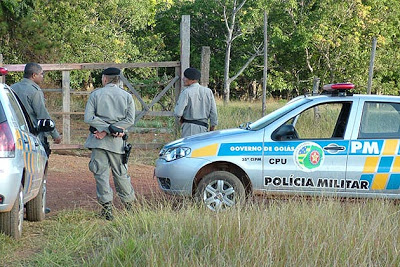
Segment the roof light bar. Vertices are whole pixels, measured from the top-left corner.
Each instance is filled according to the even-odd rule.
[[[338,83],[336,84],[328,84],[323,86],[323,90],[326,91],[346,90],[349,90],[354,88],[355,86],[354,84],[348,83]]]

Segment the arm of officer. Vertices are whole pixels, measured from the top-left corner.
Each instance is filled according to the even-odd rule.
[[[211,100],[210,117],[210,131],[214,131],[215,130],[215,126],[218,125],[218,117],[216,104],[215,99],[211,91]]]
[[[123,119],[117,122],[113,123],[113,127],[114,126],[118,127],[124,130],[134,125],[135,119],[135,105],[133,99],[131,95],[129,95],[128,99],[127,97],[127,102],[126,117]],[[122,135],[117,135],[120,136]]]
[[[51,119],[51,118],[45,106],[43,91],[37,91],[34,95],[32,100],[32,104],[31,104],[34,111],[37,119]],[[55,142],[57,144],[61,143],[61,137],[56,128],[54,128],[54,130],[50,132],[50,134]]]
[[[187,105],[188,101],[188,97],[186,93],[183,91],[182,91],[179,97],[176,105],[174,109],[174,115],[179,118],[181,118],[183,115],[184,110]]]

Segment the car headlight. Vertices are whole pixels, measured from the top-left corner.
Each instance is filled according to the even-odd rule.
[[[159,154],[160,158],[166,160],[167,162],[175,160],[180,158],[185,157],[190,154],[191,150],[190,148],[186,147],[174,147],[170,148],[166,148],[168,149],[163,148],[160,152]]]

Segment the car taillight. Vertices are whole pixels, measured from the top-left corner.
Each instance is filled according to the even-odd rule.
[[[7,122],[8,121],[1,123],[0,124],[0,158],[10,157],[14,157],[15,155],[15,144],[13,136],[10,128]]]

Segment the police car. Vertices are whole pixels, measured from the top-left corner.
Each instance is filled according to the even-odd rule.
[[[31,122],[22,105],[12,91],[9,86],[0,83],[0,232],[15,238],[21,237],[24,214],[24,207],[26,212],[26,219],[32,221],[40,221],[44,219],[45,215],[46,191],[46,171],[48,158],[42,145],[37,135],[41,131],[49,131],[54,129],[54,123],[49,120],[41,120],[42,124],[38,127],[34,127]],[[0,67],[0,74],[3,75],[7,74],[7,70]]]
[[[193,196],[199,199],[211,210],[218,211],[231,207],[245,197],[257,192],[272,194],[297,195],[317,195],[347,197],[382,197],[396,199],[400,198],[400,152],[399,148],[400,130],[400,96],[353,95],[350,91],[355,85],[347,84],[332,84],[324,86],[324,93],[316,96],[301,96],[255,122],[240,128],[205,133],[177,140],[164,146],[160,152],[156,165],[155,173],[160,187],[165,193]]]

